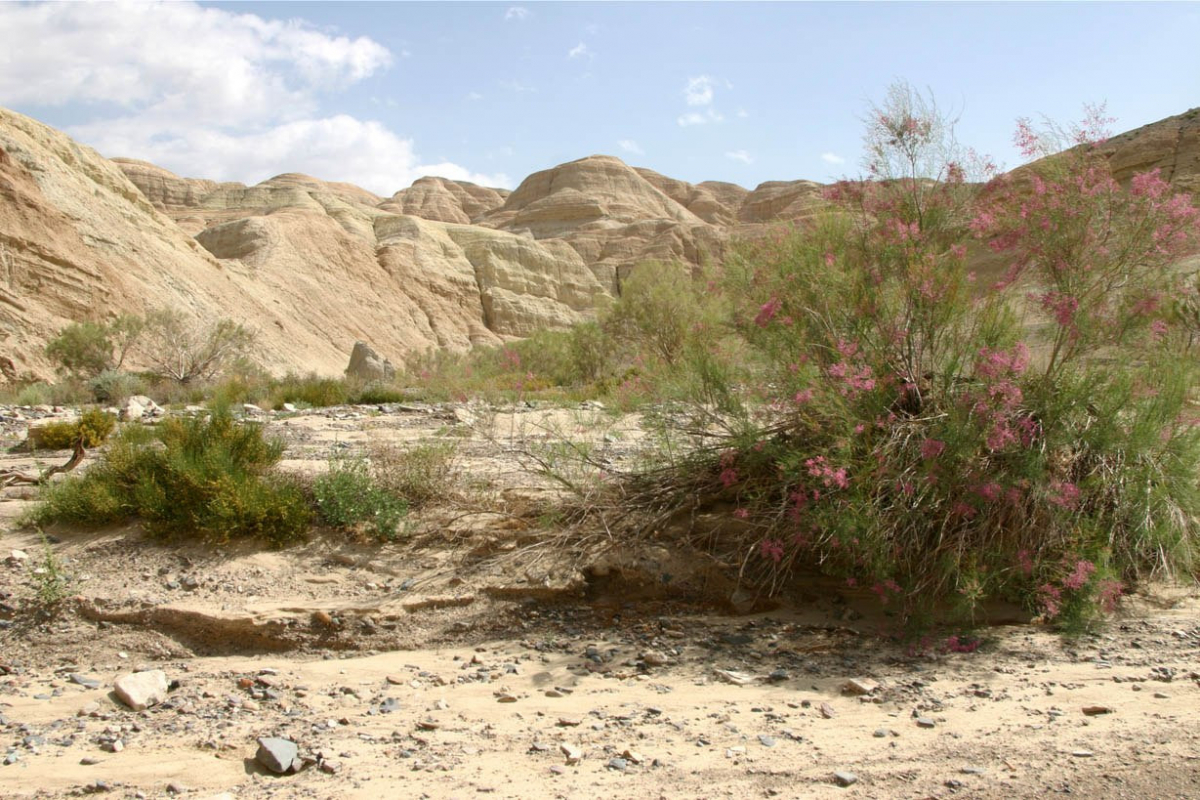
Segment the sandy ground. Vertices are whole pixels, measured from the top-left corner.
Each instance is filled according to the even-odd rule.
[[[405,797],[612,798],[803,797],[1200,797],[1200,595],[1191,587],[1152,586],[1129,600],[1108,629],[1072,640],[1028,624],[989,627],[975,653],[943,652],[936,639],[921,652],[878,635],[888,618],[865,598],[844,595],[824,582],[801,587],[769,613],[735,616],[707,602],[696,583],[667,575],[684,569],[668,553],[635,553],[639,576],[663,574],[656,591],[526,549],[540,534],[527,509],[552,490],[523,471],[510,446],[515,437],[591,436],[615,460],[633,457],[637,426],[593,412],[519,410],[486,418],[490,439],[479,436],[477,410],[393,409],[391,413],[332,412],[272,420],[271,427],[289,440],[287,464],[297,470],[320,470],[329,454],[378,438],[404,443],[445,436],[460,442],[460,463],[473,500],[419,518],[410,536],[394,545],[368,545],[325,533],[286,551],[159,544],[145,539],[135,525],[94,532],[51,530],[54,559],[71,578],[71,598],[54,617],[43,614],[35,599],[46,548],[37,534],[15,524],[32,499],[15,489],[0,504],[0,797],[65,797],[96,793],[117,797],[354,798]],[[167,701],[142,712],[129,711],[110,691],[116,677],[143,668],[162,669],[173,683]],[[295,740],[307,766],[295,774],[272,775],[255,761],[256,740],[270,735]]]

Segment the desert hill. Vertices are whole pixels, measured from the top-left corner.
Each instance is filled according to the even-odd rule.
[[[181,177],[147,162],[109,158],[28,117],[0,108],[0,368],[7,376],[50,373],[42,352],[46,340],[69,322],[171,305],[203,317],[229,316],[259,329],[263,364],[271,369],[341,373],[354,340],[365,340],[396,363],[433,348],[468,349],[575,323],[592,315],[632,266],[647,259],[694,265],[721,258],[731,237],[753,235],[772,223],[803,218],[820,204],[821,185],[810,181],[771,181],[752,190],[722,182],[687,183],[599,154],[534,173],[512,192],[430,176],[384,199],[356,186],[288,173],[252,186]],[[1105,147],[1120,178],[1156,166],[1180,190],[1200,189],[1200,108],[1115,137]]]

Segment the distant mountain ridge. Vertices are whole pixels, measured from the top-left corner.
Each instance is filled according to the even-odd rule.
[[[820,207],[822,185],[805,180],[767,182],[751,190],[724,182],[687,183],[598,154],[531,174],[513,192],[435,177],[422,178],[386,199],[353,185],[288,173],[252,186],[179,176],[145,161],[106,158],[33,119],[0,108],[0,363],[8,373],[50,374],[42,350],[47,340],[69,322],[170,305],[204,317],[230,316],[260,330],[261,359],[269,369],[341,373],[355,340],[364,340],[398,364],[434,347],[459,351],[525,336],[541,328],[563,327],[592,316],[634,265],[647,260],[692,265],[722,258],[732,237],[757,235],[772,224],[801,219]],[[1156,166],[1178,188],[1195,192],[1200,181],[1200,108],[1115,137],[1105,146],[1119,178]]]

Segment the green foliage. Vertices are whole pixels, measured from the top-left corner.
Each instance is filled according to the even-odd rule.
[[[94,400],[99,403],[115,405],[123,402],[131,396],[145,394],[147,389],[146,382],[136,375],[112,369],[106,369],[91,379],[88,384]]]
[[[45,350],[47,357],[57,364],[60,372],[73,377],[86,379],[94,377],[108,370],[119,370],[131,348],[141,334],[144,323],[138,316],[122,315],[107,323],[84,322],[70,324],[48,343]]]
[[[1196,365],[1184,352],[1192,332],[1175,330],[1183,312],[1160,308],[1175,279],[1171,260],[1196,248],[1196,210],[1153,174],[1136,177],[1128,190],[1113,183],[1098,149],[1086,147],[1027,172],[1027,183],[997,179],[981,193],[968,183],[967,164],[956,160],[948,125],[925,100],[903,87],[873,114],[867,148],[873,180],[841,183],[827,194],[831,207],[803,224],[735,247],[719,290],[742,348],[658,348],[693,411],[664,417],[667,427],[685,427],[710,445],[677,462],[670,473],[688,504],[699,494],[735,506],[746,573],[776,588],[796,566],[813,566],[869,589],[911,618],[948,610],[968,619],[989,598],[1009,598],[1063,625],[1081,625],[1115,602],[1125,586],[1154,571],[1190,574],[1197,568],[1195,536],[1200,512],[1200,436],[1189,403],[1196,385]],[[976,286],[969,256],[979,239],[1014,266],[997,286]]]
[[[344,380],[335,378],[323,378],[311,372],[308,376],[289,374],[276,383],[271,392],[271,401],[275,408],[280,408],[285,403],[304,404],[310,407],[318,408],[344,404],[350,400],[350,392]]]
[[[43,533],[42,538],[43,555],[40,563],[33,573],[37,600],[43,612],[50,615],[54,615],[64,600],[69,596],[73,583],[72,577],[66,573],[49,540]]]
[[[309,505],[300,485],[273,472],[282,452],[282,443],[265,439],[260,425],[237,423],[226,409],[218,409],[208,418],[167,418],[151,432],[137,425],[126,426],[96,465],[47,488],[34,517],[39,522],[61,521],[92,527],[138,517],[152,535],[167,537],[198,536],[217,541],[250,537],[282,545],[302,537],[310,521]]]
[[[405,448],[389,443],[376,443],[370,449],[370,461],[371,471],[378,484],[391,494],[404,498],[411,506],[416,507],[452,497],[455,492],[458,444],[451,442],[415,445]]]
[[[335,458],[330,461],[328,472],[318,477],[313,485],[313,492],[321,518],[331,526],[350,531],[367,530],[377,538],[389,541],[395,539],[408,510],[407,504],[376,481],[366,460],[359,458]]]
[[[94,376],[112,367],[112,344],[107,326],[91,322],[70,324],[46,345],[45,350],[47,357],[57,364],[62,373],[87,377]]]
[[[108,438],[116,424],[116,418],[112,415],[96,409],[92,409],[83,413],[79,420],[53,422],[39,427],[39,443],[44,449],[53,450],[73,449],[79,444],[88,449],[98,446]]]
[[[406,394],[400,389],[393,386],[376,382],[372,382],[358,388],[350,388],[348,402],[352,404],[372,405],[404,402],[407,398]]]

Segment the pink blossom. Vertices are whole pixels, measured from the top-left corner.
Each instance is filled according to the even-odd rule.
[[[796,393],[793,399],[795,403],[802,405],[811,401],[814,395],[814,391],[811,389],[805,389]]]
[[[747,519],[750,515],[749,509],[743,508],[738,508],[733,512],[735,517],[739,519]]]
[[[1169,185],[1161,176],[1161,171],[1158,167],[1150,171],[1137,174],[1131,179],[1130,193],[1135,196],[1156,199],[1162,197],[1169,189]]]
[[[1096,568],[1095,564],[1087,560],[1080,559],[1076,563],[1072,573],[1062,580],[1062,584],[1064,588],[1077,591],[1085,586],[1091,575],[1095,572]]]
[[[784,554],[783,543],[775,540],[765,540],[760,543],[760,552],[763,558],[771,560],[776,563],[780,562]]]
[[[1051,483],[1051,489],[1052,493],[1048,499],[1052,503],[1064,509],[1073,510],[1078,507],[1081,495],[1079,488],[1072,482],[1055,481]]]
[[[766,303],[762,305],[757,316],[755,318],[754,322],[757,326],[765,328],[778,312],[782,306],[782,302],[777,298],[773,298]]]
[[[1032,574],[1034,569],[1034,565],[1031,553],[1028,549],[1020,549],[1016,556],[1019,569],[1023,574],[1027,576]]]
[[[725,468],[719,475],[719,480],[725,488],[730,488],[738,482],[738,474],[736,470],[732,468]]]
[[[1060,614],[1062,594],[1060,590],[1051,584],[1047,583],[1038,588],[1037,594],[1038,600],[1047,618],[1054,618]]]

